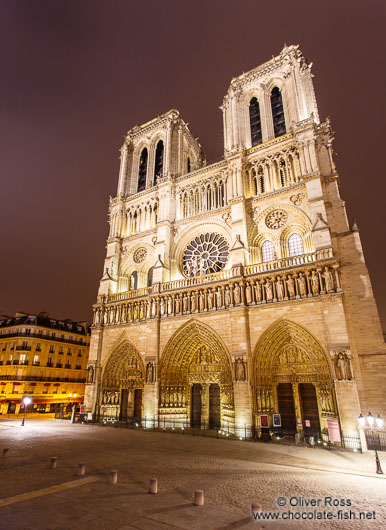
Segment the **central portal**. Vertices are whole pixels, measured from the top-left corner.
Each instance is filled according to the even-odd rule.
[[[294,402],[292,384],[290,383],[280,383],[277,388],[279,412],[281,415],[281,425],[284,432],[292,434],[296,432],[296,420]]]

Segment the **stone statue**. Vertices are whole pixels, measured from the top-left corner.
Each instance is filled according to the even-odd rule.
[[[315,295],[319,294],[319,280],[318,275],[314,269],[312,272],[311,279],[311,283],[312,293]]]
[[[150,318],[151,310],[151,306],[149,301],[147,301],[146,304],[146,319],[149,319]]]
[[[192,259],[192,270],[193,276],[197,276],[198,263],[197,256],[194,256]]]
[[[134,290],[135,288],[135,279],[133,273],[130,277],[130,290]]]
[[[207,302],[208,306],[208,310],[212,310],[213,308],[213,301],[214,297],[213,293],[211,289],[209,289],[208,293]]]
[[[177,295],[175,301],[175,313],[178,314],[180,313],[180,295]]]
[[[337,376],[339,380],[351,380],[352,376],[351,377],[351,373],[348,356],[342,352],[340,352],[337,357],[336,361],[337,371]]]
[[[268,278],[265,283],[266,295],[266,300],[268,301],[272,301],[273,297],[273,293],[272,284],[269,280]]]
[[[306,280],[302,273],[299,274],[298,283],[300,296],[305,296],[306,294]]]
[[[140,308],[139,317],[141,320],[144,318],[144,305],[142,301],[140,304]]]
[[[184,294],[183,297],[183,311],[185,314],[188,310],[188,299],[186,294]]]
[[[172,312],[172,303],[173,301],[170,295],[168,298],[167,305],[167,310],[169,316]]]
[[[261,288],[259,281],[256,281],[255,285],[254,286],[255,293],[256,303],[260,303],[262,299]]]
[[[235,304],[239,304],[240,302],[240,287],[238,283],[236,283],[234,287],[234,302]]]
[[[127,316],[128,321],[131,321],[132,319],[132,304],[129,304],[128,309],[128,318]]]
[[[251,292],[251,288],[249,282],[247,282],[246,285],[245,289],[246,303],[249,304],[251,303],[252,299]]]
[[[219,286],[216,292],[216,302],[217,308],[221,308],[222,306],[222,295],[220,287]]]
[[[204,310],[205,300],[205,296],[203,291],[200,291],[199,298],[199,307],[200,311],[202,311]]]
[[[151,311],[152,313],[152,317],[155,317],[156,316],[157,304],[155,299],[153,297],[151,305],[152,307]]]
[[[276,286],[277,296],[278,300],[282,300],[284,297],[284,288],[283,283],[280,277],[279,276],[276,282]]]
[[[231,301],[229,288],[230,287],[226,286],[224,298],[224,302],[226,308],[227,307],[230,305]]]
[[[245,365],[244,361],[240,358],[239,357],[236,361],[236,367],[235,372],[236,380],[239,381],[245,381],[246,377],[245,369]]]
[[[201,256],[199,263],[200,275],[204,275],[206,273],[205,268],[205,261]]]
[[[191,301],[191,312],[197,311],[196,310],[196,296],[195,292],[192,292],[191,295],[190,299]]]
[[[133,318],[135,320],[139,319],[138,318],[138,307],[137,303],[134,303]]]
[[[327,269],[329,268],[325,267],[322,277],[324,278],[326,290],[326,293],[330,292],[334,290],[334,285],[333,278],[331,272]]]
[[[146,382],[149,383],[153,383],[154,381],[154,366],[152,362],[148,362],[146,366]]]
[[[91,364],[88,368],[88,376],[87,381],[90,385],[91,384],[94,382],[94,368]]]
[[[192,276],[192,265],[190,261],[188,261],[187,260],[186,265],[187,276],[190,277]]]
[[[289,274],[287,281],[286,280],[288,292],[290,298],[296,297],[295,296],[295,283],[293,278]]]
[[[160,301],[160,313],[162,317],[165,313],[165,303],[163,298],[161,298]]]

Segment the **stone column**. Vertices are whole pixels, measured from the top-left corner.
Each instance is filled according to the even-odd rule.
[[[235,434],[240,437],[244,437],[245,431],[245,425],[247,430],[247,434],[249,433],[251,426],[252,418],[251,411],[252,409],[250,400],[249,385],[248,381],[234,381],[233,385],[234,391],[235,420]]]

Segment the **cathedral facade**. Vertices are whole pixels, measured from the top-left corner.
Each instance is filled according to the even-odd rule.
[[[107,253],[94,312],[86,390],[86,410],[101,418],[156,418],[166,421],[183,420],[194,426],[206,425],[217,429],[225,425],[235,434],[240,430],[276,425],[293,434],[307,428],[326,433],[329,420],[337,420],[342,433],[356,433],[359,413],[386,414],[385,345],[357,226],[350,226],[339,190],[339,180],[333,158],[330,121],[320,122],[310,66],[297,46],[289,46],[268,62],[233,79],[223,101],[224,156],[221,161],[207,166],[202,150],[176,109],[130,130],[122,147],[117,197],[110,199]]]

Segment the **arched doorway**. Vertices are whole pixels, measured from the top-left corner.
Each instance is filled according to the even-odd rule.
[[[166,420],[182,420],[188,422],[195,427],[206,427],[217,429],[223,426],[233,431],[234,427],[234,406],[231,361],[226,348],[220,337],[209,326],[194,320],[187,323],[177,330],[168,342],[161,358],[160,369],[159,415]]]
[[[273,414],[280,414],[281,428],[284,433],[295,433],[299,431],[314,433],[327,432],[327,419],[336,417],[336,410],[332,371],[327,355],[319,341],[304,327],[286,319],[281,319],[269,327],[263,334],[256,346],[253,357],[254,413],[256,428],[260,426],[260,415],[270,415],[270,425],[274,427]]]
[[[123,341],[112,353],[107,360],[103,368],[100,407],[100,414],[101,418],[126,420],[129,418],[141,419],[142,415],[145,365],[139,353],[128,341]]]

